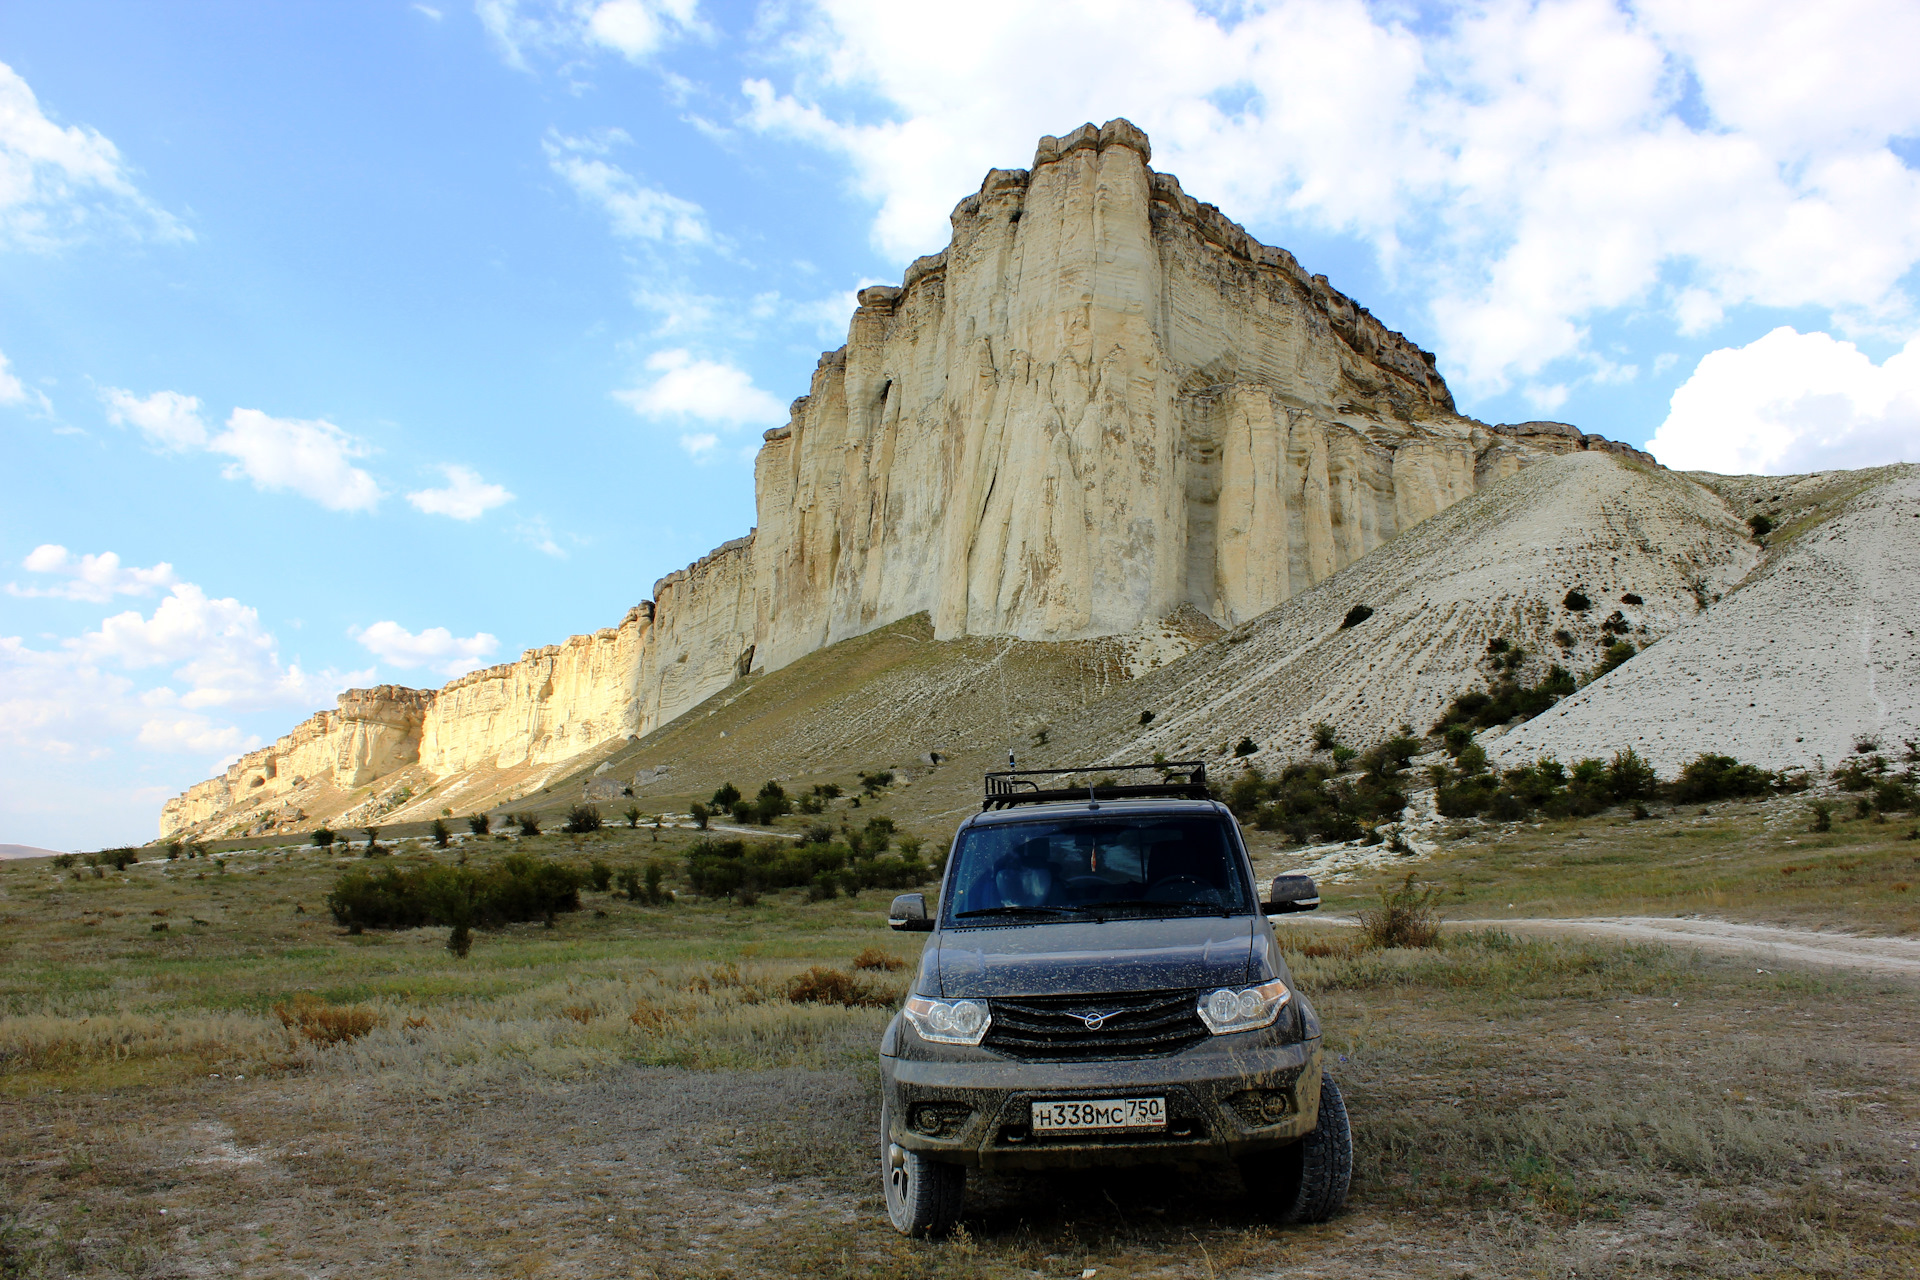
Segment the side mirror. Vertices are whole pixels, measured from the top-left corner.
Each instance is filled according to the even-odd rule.
[[[929,916],[924,895],[918,892],[899,895],[894,899],[889,911],[889,927],[897,931],[932,932],[933,922]]]
[[[1263,911],[1269,915],[1287,914],[1316,910],[1320,904],[1318,888],[1310,877],[1302,874],[1285,874],[1275,878],[1272,882],[1269,900],[1263,904]]]

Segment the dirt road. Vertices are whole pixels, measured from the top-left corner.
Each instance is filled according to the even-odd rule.
[[[1727,922],[1698,918],[1626,917],[1448,920],[1456,927],[1504,929],[1516,933],[1576,935],[1689,945],[1722,953],[1745,954],[1759,962],[1837,967],[1878,974],[1920,978],[1920,939],[1861,936],[1835,932]],[[1329,923],[1358,924],[1349,918],[1327,917]]]

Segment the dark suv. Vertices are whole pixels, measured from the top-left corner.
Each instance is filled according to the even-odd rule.
[[[1236,1161],[1249,1188],[1282,1221],[1321,1221],[1342,1208],[1351,1172],[1350,1128],[1338,1088],[1322,1069],[1319,1019],[1286,970],[1268,916],[1317,908],[1317,890],[1306,876],[1281,876],[1262,901],[1236,820],[1207,791],[1203,763],[1100,768],[1103,775],[1152,770],[1159,779],[1125,786],[1108,776],[1089,786],[1068,786],[1065,778],[1091,770],[988,774],[984,809],[959,827],[934,916],[920,893],[901,895],[890,912],[893,929],[931,932],[909,997],[879,1046],[883,1088],[880,1146],[887,1207],[895,1227],[906,1234],[944,1234],[958,1219],[967,1171]]]

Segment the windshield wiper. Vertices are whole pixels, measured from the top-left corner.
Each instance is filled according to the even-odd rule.
[[[1082,911],[1091,911],[1126,908],[1138,909],[1169,914],[1191,913],[1231,915],[1230,909],[1221,905],[1193,902],[1157,902],[1139,899],[1104,900],[1080,905]]]
[[[1050,915],[1077,914],[1079,908],[1014,905],[1001,905],[994,907],[957,912],[955,918],[964,918],[997,915],[1027,915],[1031,914]]]

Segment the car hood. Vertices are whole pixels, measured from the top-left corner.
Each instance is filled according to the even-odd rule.
[[[1143,920],[1076,921],[975,929],[943,930],[921,972],[935,979],[942,997],[1076,995],[1244,984],[1252,978],[1256,918],[1214,916]]]

